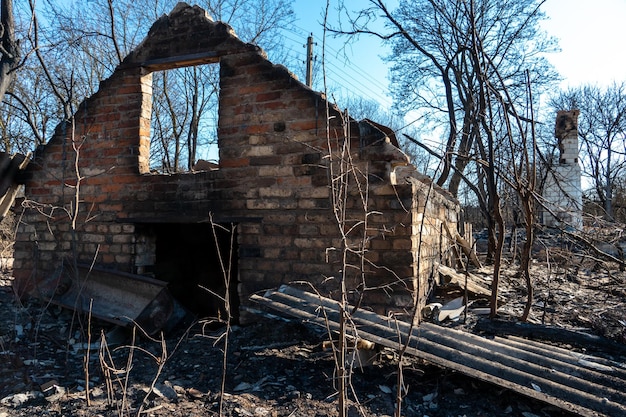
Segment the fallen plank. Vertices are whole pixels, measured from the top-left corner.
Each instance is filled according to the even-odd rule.
[[[405,342],[408,346],[407,353],[430,362],[484,381],[490,382],[583,416],[607,416],[626,415],[626,395],[619,387],[625,386],[626,382],[619,367],[609,366],[602,372],[592,368],[581,366],[578,360],[572,359],[568,361],[539,352],[524,349],[523,345],[510,345],[504,340],[495,341],[464,332],[423,322],[419,327],[413,327],[409,324],[362,310],[358,310],[351,316],[353,336],[360,337],[393,349],[399,349]],[[253,296],[253,300],[265,306],[299,318],[334,331],[338,331],[339,306],[336,301],[283,285],[278,291],[268,291],[263,297]],[[554,347],[546,347],[546,351],[552,351]]]
[[[443,225],[449,237],[458,244],[461,248],[463,252],[476,268],[481,268],[482,266],[480,261],[474,249],[469,242],[462,237],[456,230],[457,229],[452,230],[449,228],[446,222],[444,222]]]
[[[490,296],[492,291],[488,288],[488,284],[481,278],[470,273],[460,273],[452,268],[439,264],[437,267],[444,284],[460,286],[458,287],[465,289],[472,294],[477,295]]]

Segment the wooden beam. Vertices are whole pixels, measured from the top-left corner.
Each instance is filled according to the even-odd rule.
[[[211,64],[218,63],[220,59],[219,55],[212,51],[193,54],[191,54],[161,58],[146,61],[141,64],[141,66],[151,71],[159,71],[205,64]]]
[[[463,252],[472,263],[472,264],[478,268],[481,268],[482,266],[476,254],[475,250],[471,247],[470,243],[466,240],[455,230],[450,230],[450,229],[445,221],[443,224],[448,236],[460,246]]]

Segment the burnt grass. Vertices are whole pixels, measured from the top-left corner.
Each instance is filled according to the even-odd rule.
[[[15,300],[10,285],[10,271],[4,271],[0,290],[0,416],[136,416],[195,416],[226,416],[325,416],[338,414],[332,352],[322,349],[322,343],[329,338],[325,330],[311,327],[295,320],[259,315],[257,322],[244,326],[233,326],[228,338],[226,361],[224,366],[224,329],[202,321],[167,334],[163,340],[155,339],[93,319],[32,299],[22,304]],[[406,357],[403,362],[405,395],[402,406],[404,416],[569,416],[566,412],[516,394],[508,390]],[[551,273],[550,283],[537,282],[538,305],[530,318],[566,327],[585,327],[588,331],[622,342],[626,325],[624,313],[624,277],[591,270],[576,277]],[[398,361],[395,351],[383,349],[371,366],[355,369],[351,378],[349,415],[394,416]],[[516,300],[507,304],[510,314],[517,314],[522,307],[524,286],[512,272],[503,274],[503,295]],[[447,324],[472,331],[472,318],[464,324],[452,323]],[[85,345],[89,340],[93,343],[88,354]],[[222,377],[225,366],[226,376],[222,391]],[[86,394],[87,378],[89,383],[89,403]],[[89,376],[84,372],[88,361]]]

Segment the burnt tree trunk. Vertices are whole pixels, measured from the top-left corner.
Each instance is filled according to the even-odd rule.
[[[13,4],[12,0],[1,0],[0,7],[0,51],[2,55],[0,59],[0,101],[3,99],[11,84],[15,76],[15,69],[19,66],[20,56],[19,45],[15,39],[15,26],[13,14]]]
[[[534,212],[533,197],[529,190],[519,192],[523,205],[525,221],[526,240],[523,247],[523,252],[521,256],[521,263],[520,268],[525,280],[528,294],[523,313],[521,317],[521,321],[527,321],[531,310],[534,294],[532,279],[530,272],[530,266],[532,246],[534,242]]]

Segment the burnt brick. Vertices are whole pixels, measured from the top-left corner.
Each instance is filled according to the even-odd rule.
[[[250,166],[273,165],[280,165],[282,162],[282,156],[270,155],[268,156],[267,156],[250,157],[249,164]]]
[[[314,165],[320,164],[321,160],[321,153],[309,153],[302,155],[302,164],[316,164]]]
[[[259,247],[247,246],[240,246],[239,249],[239,256],[243,258],[257,258],[261,257],[261,248]]]

